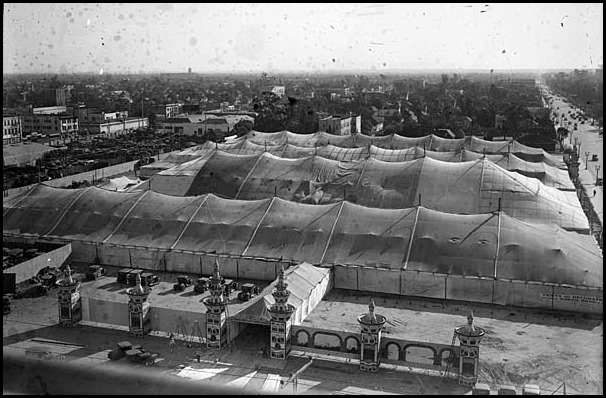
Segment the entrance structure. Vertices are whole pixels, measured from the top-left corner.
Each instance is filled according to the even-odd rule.
[[[207,307],[206,336],[207,347],[212,348],[220,348],[224,346],[228,343],[227,328],[227,316],[226,312],[227,300],[224,294],[224,278],[220,275],[218,262],[215,258],[213,269],[213,273],[210,278],[210,287],[209,285],[210,296],[203,300],[204,305]]]
[[[146,286],[142,286],[140,274],[136,274],[136,285],[133,287],[126,290],[126,293],[129,297],[128,312],[129,310],[129,335],[136,337],[142,337],[151,331],[151,310],[149,302],[147,300],[152,288]]]
[[[272,292],[275,302],[269,309],[271,320],[270,324],[271,330],[270,353],[270,358],[277,359],[286,359],[291,349],[291,329],[292,327],[291,316],[296,308],[292,305],[287,303],[291,293],[287,288],[288,286],[284,279],[284,267],[281,265],[275,290]]]
[[[58,289],[59,324],[66,326],[75,326],[82,318],[82,308],[80,290],[80,283],[76,281],[72,278],[70,266],[68,264],[65,270],[65,278],[57,283]]]
[[[386,317],[374,313],[374,300],[371,299],[369,306],[369,313],[358,316],[358,321],[362,328],[361,336],[360,365],[360,370],[365,371],[378,371],[380,359],[379,356],[379,349],[382,329],[386,321]]]
[[[476,384],[477,380],[479,356],[479,346],[485,332],[482,328],[476,327],[473,324],[473,314],[471,311],[467,319],[468,319],[468,324],[455,328],[455,334],[458,338],[460,342],[460,354],[459,379],[459,384],[472,387]]]

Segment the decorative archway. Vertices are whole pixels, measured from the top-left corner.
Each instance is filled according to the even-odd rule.
[[[408,344],[403,347],[402,352],[402,361],[420,363],[433,365],[435,360],[436,354],[435,348],[427,345],[421,344]]]
[[[308,332],[304,330],[299,330],[296,335],[297,339],[297,345],[300,346],[305,347],[309,345],[310,337],[309,333]]]
[[[347,352],[351,353],[355,353],[359,352],[360,347],[360,343],[358,339],[356,337],[350,336],[345,339],[345,347]]]
[[[386,354],[387,359],[392,360],[399,360],[400,356],[400,346],[396,343],[391,342],[386,345],[386,349],[387,355]]]

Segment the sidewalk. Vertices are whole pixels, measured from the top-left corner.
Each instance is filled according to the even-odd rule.
[[[584,187],[594,209],[599,219],[601,224],[603,225],[603,186],[595,186],[596,179],[590,172],[589,170],[585,170],[585,166],[582,160],[579,169],[579,180]],[[592,194],[595,190],[595,196]],[[591,163],[588,167],[592,167]]]

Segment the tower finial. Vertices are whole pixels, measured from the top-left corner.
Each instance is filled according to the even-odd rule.
[[[65,283],[69,284],[73,284],[74,283],[71,273],[72,275],[71,267],[70,269],[69,264],[67,264],[64,273],[65,271],[65,280],[64,278]]]
[[[217,280],[220,280],[219,265],[218,260],[216,257],[215,260],[213,267],[213,278]]]
[[[280,269],[278,273],[278,282],[277,286],[278,290],[285,290],[287,286],[287,283],[285,283],[284,278],[284,269],[283,264],[280,264]]]
[[[135,286],[134,291],[139,294],[141,294],[144,292],[141,281],[141,277],[139,273],[137,273],[135,277]]]
[[[376,319],[375,312],[374,314],[375,308],[374,299],[371,299],[369,305],[369,313],[370,317],[372,320]]]
[[[469,331],[473,331],[474,330],[473,321],[474,319],[473,314],[473,310],[470,310],[470,312],[467,318],[468,320],[468,325]]]

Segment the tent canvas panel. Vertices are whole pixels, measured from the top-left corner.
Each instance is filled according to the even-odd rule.
[[[354,266],[348,266],[336,264],[333,269],[334,269],[334,287],[338,289],[358,290],[358,285],[359,281],[358,276],[358,267]]]
[[[280,264],[275,261],[264,261],[256,259],[242,258],[238,259],[233,259],[238,262],[237,273],[234,277],[246,279],[263,280],[274,280],[277,276],[277,268]]]
[[[450,300],[469,301],[473,302],[490,303],[492,302],[494,280],[490,279],[483,279],[475,277],[462,277],[451,275],[447,278],[446,285],[446,298]]]
[[[118,267],[131,267],[131,257],[129,254],[129,249],[125,247],[121,246],[112,245],[104,244],[98,244],[98,252],[101,264],[120,266]]]
[[[416,296],[441,299],[446,299],[446,281],[447,275],[424,272],[402,271],[401,295],[408,296]]]
[[[553,292],[553,286],[539,283],[526,283],[517,281],[505,280],[497,280],[495,283],[495,291],[494,295],[496,304],[529,308],[537,308],[552,309],[552,300],[541,296],[546,295],[551,295]]]
[[[186,253],[175,251],[170,251],[165,253],[166,263],[166,271],[177,273],[194,273],[200,275],[204,275],[203,270],[202,254]]]
[[[75,262],[83,262],[92,264],[96,263],[97,251],[97,244],[85,243],[78,241],[72,241],[72,251],[71,260]]]
[[[400,270],[369,267],[362,266],[358,268],[360,284],[360,290],[380,293],[399,294],[400,288]]]
[[[553,301],[553,309],[561,311],[570,311],[597,314],[603,314],[603,290],[587,289],[565,286],[554,286],[553,291],[554,296]]]

